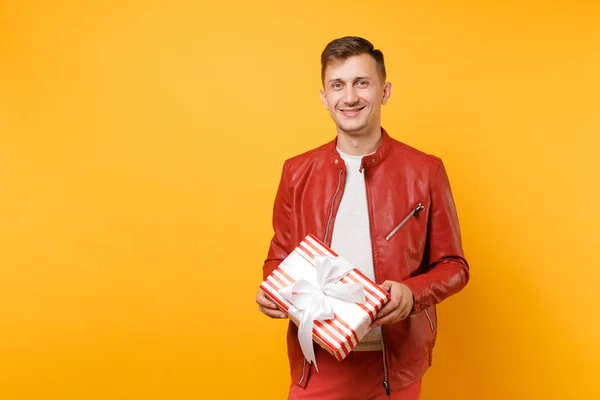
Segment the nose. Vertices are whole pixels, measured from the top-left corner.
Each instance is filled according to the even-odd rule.
[[[352,105],[358,102],[358,97],[355,91],[355,89],[353,85],[348,85],[344,94],[344,103],[348,105]]]

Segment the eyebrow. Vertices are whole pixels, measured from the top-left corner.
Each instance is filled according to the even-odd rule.
[[[355,78],[354,77],[353,81],[366,80],[370,80],[371,78],[367,76],[360,76]],[[330,84],[336,82],[342,82],[344,81],[340,78],[333,78],[335,79],[331,79],[327,82]]]

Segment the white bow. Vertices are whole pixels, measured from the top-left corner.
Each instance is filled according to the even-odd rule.
[[[317,287],[306,280],[298,280],[293,284],[279,290],[281,296],[292,303],[295,307],[302,311],[300,321],[298,336],[301,347],[305,357],[309,362],[313,362],[317,368],[312,341],[312,336],[314,321],[321,321],[334,318],[334,311],[327,297],[336,298],[343,301],[365,303],[364,285],[357,283],[344,284],[338,281],[354,268],[349,262],[339,257],[335,258],[327,256],[315,256],[316,275]]]

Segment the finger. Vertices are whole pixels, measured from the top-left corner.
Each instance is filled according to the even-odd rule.
[[[382,309],[377,313],[377,317],[379,318],[384,316],[388,314],[394,310],[398,307],[400,303],[400,299],[393,298],[387,303],[386,303]]]
[[[380,286],[380,287],[388,292],[390,291],[391,287],[393,282],[389,280],[385,280]]]
[[[259,310],[266,315],[272,318],[287,318],[287,315],[282,311],[278,310],[274,310],[262,307],[259,307]]]
[[[276,304],[274,302],[267,298],[259,298],[258,300],[257,298],[257,303],[261,306],[266,307],[264,308],[276,309],[278,308]]]
[[[265,315],[269,316],[270,318],[283,319],[287,318],[287,314],[279,310],[275,310],[265,309]]]
[[[379,318],[380,318],[387,315],[395,309],[395,308],[396,307],[389,302],[377,313],[376,317]]]
[[[409,316],[410,312],[405,311],[405,312],[400,313],[400,315],[398,317],[398,321],[401,321],[405,319]]]
[[[413,310],[413,304],[411,301],[407,301],[407,302],[404,308],[404,318],[408,317],[410,315]]]
[[[408,317],[412,309],[411,303],[407,300],[404,300],[398,308],[399,313],[398,317],[398,321],[402,320]]]
[[[389,314],[384,317],[376,319],[372,324],[371,327],[373,328],[382,325],[392,323],[397,321],[399,316],[399,311],[396,311]]]
[[[278,308],[275,302],[273,302],[261,289],[258,294],[256,300],[257,304],[264,307],[272,309],[276,309]]]

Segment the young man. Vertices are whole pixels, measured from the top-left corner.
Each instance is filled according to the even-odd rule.
[[[337,137],[329,143],[286,161],[275,200],[273,220],[274,234],[263,269],[263,279],[268,276],[308,233],[312,233],[389,292],[392,299],[379,313],[369,332],[350,355],[340,362],[316,345],[315,350],[319,373],[305,360],[297,338],[297,327],[290,321],[287,339],[292,382],[288,399],[358,400],[375,399],[418,400],[422,377],[431,364],[437,329],[436,304],[461,290],[469,281],[469,268],[463,254],[459,225],[448,178],[442,161],[394,140],[381,126],[381,106],[387,103],[392,91],[391,83],[387,82],[383,54],[368,41],[358,37],[344,37],[328,43],[321,56],[323,89],[320,98],[336,124]],[[260,289],[256,299],[260,311],[272,318],[286,318]]]

